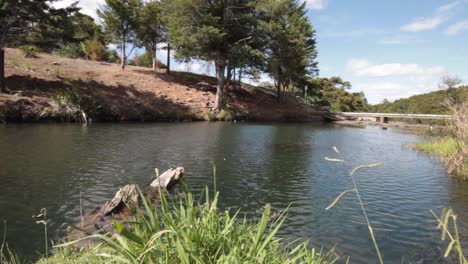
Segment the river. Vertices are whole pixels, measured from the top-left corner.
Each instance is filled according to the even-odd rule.
[[[462,232],[466,239],[466,221],[468,214],[468,184],[458,182],[447,176],[444,169],[435,159],[408,149],[405,144],[421,140],[421,136],[403,133],[393,129],[383,130],[377,127],[355,128],[333,125],[303,124],[162,123],[158,124],[94,124],[89,126],[54,124],[0,125],[0,220],[6,220],[7,243],[22,256],[33,259],[44,252],[43,227],[35,223],[31,216],[43,208],[47,208],[49,239],[56,240],[63,236],[66,225],[78,222],[80,211],[80,199],[84,211],[89,211],[111,198],[118,188],[128,183],[148,184],[154,173],[154,167],[164,170],[172,166],[185,166],[185,181],[194,192],[198,192],[205,186],[213,187],[212,163],[216,164],[218,189],[221,195],[220,205],[224,208],[240,209],[249,217],[255,217],[266,203],[271,203],[275,210],[281,210],[291,204],[287,220],[281,233],[287,239],[309,240],[312,246],[328,249],[335,246],[339,256],[350,256],[352,263],[376,263],[377,258],[356,195],[348,194],[331,211],[324,210],[339,193],[353,187],[348,173],[354,166],[382,162],[384,166],[358,171],[356,180],[386,263],[398,263],[424,260],[439,263],[440,238],[431,209],[438,213],[445,207],[452,207],[460,216]],[[328,162],[325,156],[345,159],[346,163]],[[332,146],[338,146],[340,154],[334,152]]]

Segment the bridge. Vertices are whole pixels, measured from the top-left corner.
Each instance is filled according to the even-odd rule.
[[[409,114],[387,113],[370,113],[348,112],[338,112],[336,113],[328,113],[324,115],[325,119],[333,121],[356,120],[369,120],[373,119],[377,122],[388,123],[389,118],[410,119],[432,119],[447,120],[451,120],[455,119],[455,116],[449,115],[420,114]]]

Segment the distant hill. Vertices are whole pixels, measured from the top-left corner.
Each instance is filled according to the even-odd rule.
[[[404,113],[427,114],[450,114],[449,109],[444,105],[444,101],[448,98],[452,97],[458,101],[468,101],[468,86],[467,86],[445,90],[437,91],[419,95],[417,95],[407,98],[397,100],[393,102],[386,102],[379,104],[370,106],[370,110],[373,112],[392,113]]]

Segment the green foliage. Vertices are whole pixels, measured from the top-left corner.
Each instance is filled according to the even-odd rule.
[[[262,56],[258,49],[258,44],[256,31],[257,25],[256,13],[252,1],[243,0],[223,1],[173,0],[175,1],[165,1],[165,9],[168,17],[167,24],[169,36],[169,40],[175,48],[177,58],[186,60],[195,59],[199,59],[207,61],[214,61],[216,68],[218,81],[216,105],[215,108],[221,111],[226,105],[226,98],[224,90],[224,84],[226,68],[237,67],[241,67],[248,62],[251,65],[255,57]]]
[[[307,80],[306,84],[309,88],[308,93],[311,103],[321,107],[326,107],[333,112],[365,112],[369,110],[369,106],[364,93],[352,93],[345,90],[350,89],[351,85],[348,81],[344,81],[339,77],[332,77],[330,78],[315,78]]]
[[[112,50],[108,50],[107,52],[107,56],[106,61],[112,63],[116,63],[120,62],[120,58],[118,53],[116,52],[118,51]]]
[[[306,243],[302,243],[297,246],[283,245],[277,233],[285,219],[284,213],[274,221],[270,220],[272,214],[270,205],[266,206],[260,220],[253,222],[238,218],[239,212],[233,214],[229,211],[220,212],[218,208],[218,193],[211,200],[210,198],[207,189],[198,203],[189,191],[178,201],[168,201],[164,194],[161,195],[161,204],[159,208],[153,210],[143,195],[141,195],[144,211],[137,209],[134,219],[123,224],[115,223],[116,234],[92,235],[101,241],[88,250],[73,253],[66,247],[74,242],[57,246],[57,253],[49,259],[43,260],[52,263],[75,263],[77,258],[89,263],[97,263],[111,260],[116,263],[287,263],[334,263],[334,258],[332,254],[309,250]]]
[[[260,0],[257,5],[257,9],[263,19],[260,21],[260,25],[265,35],[267,58],[266,70],[275,80],[278,91],[278,96],[281,87],[287,91],[292,84],[303,89],[305,78],[315,76],[318,72],[317,63],[315,60],[317,56],[315,33],[314,29],[308,20],[306,13],[305,3],[300,3],[295,0],[282,0],[276,1]]]
[[[24,46],[20,46],[19,49],[23,54],[25,58],[34,58],[36,55],[36,47],[32,45],[22,45]]]
[[[457,147],[458,143],[456,139],[448,137],[444,137],[446,138],[432,138],[431,140],[423,142],[418,142],[414,144],[413,145],[415,149],[425,152],[429,154],[445,156],[448,155],[454,155],[457,151]]]
[[[128,63],[130,65],[140,66],[147,67],[152,67],[153,63],[153,56],[151,52],[146,51],[146,52],[140,55],[136,54],[135,55]],[[164,69],[167,67],[161,61],[157,60],[156,62],[159,69]]]
[[[445,104],[446,98],[453,98],[459,101],[468,101],[468,86],[463,87],[447,89],[414,96],[407,98],[397,100],[391,103],[387,100],[380,104],[371,106],[371,112],[392,113],[406,113],[429,114],[451,114],[450,109]]]
[[[139,17],[143,4],[142,0],[129,0],[125,1],[117,0],[106,0],[104,5],[97,11],[98,16],[101,18],[103,23],[105,32],[108,33],[114,43],[119,43],[121,50],[121,62],[123,69],[127,61],[126,43],[136,43],[136,34],[139,24]]]
[[[82,52],[85,56],[84,56],[87,60],[89,59],[95,61],[103,61],[107,59],[109,54],[108,53],[105,46],[99,40],[96,34],[92,39],[88,39],[80,43],[80,47]]]
[[[58,49],[57,52],[58,55],[66,57],[75,59],[78,58],[83,57],[83,52],[80,45],[76,43],[68,43],[64,44],[60,44]]]
[[[22,40],[29,34],[36,24],[47,19],[51,14],[51,8],[49,2],[53,1],[33,0],[4,0],[0,2],[0,47],[25,44]]]
[[[158,43],[164,40],[165,30],[163,25],[162,6],[161,2],[155,1],[153,2],[149,2],[145,4],[141,11],[138,24],[137,33],[137,38],[141,45],[145,47],[146,51],[151,55],[151,66],[154,62],[155,69],[158,65],[156,61],[156,52]]]

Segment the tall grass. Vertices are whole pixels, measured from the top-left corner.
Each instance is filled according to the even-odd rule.
[[[349,193],[354,192],[356,195],[364,217],[369,231],[369,234],[371,238],[380,264],[384,264],[383,258],[381,253],[371,224],[363,201],[357,184],[355,179],[354,174],[358,171],[365,168],[371,168],[383,165],[383,163],[374,163],[376,164],[363,165],[356,167],[350,171],[349,175],[353,184],[353,189],[346,190],[339,194],[333,201],[325,210],[329,210],[335,206],[339,201],[342,197]],[[346,160],[337,158],[333,158],[325,157],[325,160],[332,162],[339,162],[346,163]],[[335,154],[340,154],[340,152],[336,146],[332,149],[337,153]]]
[[[157,208],[152,208],[147,200],[141,195],[143,209],[136,208],[136,213],[132,219],[124,223],[114,222],[116,232],[112,234],[98,234],[89,236],[98,240],[88,251],[74,251],[71,246],[78,241],[68,242],[55,247],[56,251],[53,257],[41,260],[42,263],[74,263],[78,260],[82,262],[91,263],[113,262],[118,263],[267,263],[305,263],[320,264],[331,263],[335,261],[331,252],[326,253],[321,251],[310,250],[305,242],[293,247],[289,244],[284,244],[282,240],[277,234],[286,217],[285,212],[274,221],[270,221],[271,215],[271,206],[267,204],[261,217],[258,221],[251,222],[239,217],[239,211],[232,213],[228,210],[220,212],[218,208],[218,192],[211,199],[207,188],[197,202],[192,193],[187,191],[183,197],[177,200],[172,200],[161,193],[161,205]]]
[[[7,226],[6,221],[3,221],[3,227],[4,225],[3,232],[2,241],[0,245],[0,264],[12,264],[21,263],[19,256],[12,252],[8,246],[6,242],[6,234]]]
[[[456,253],[458,257],[458,264],[468,264],[468,261],[464,255],[464,254],[460,240],[459,232],[458,228],[457,221],[458,216],[454,213],[452,209],[444,209],[440,217],[438,217],[432,210],[431,212],[437,220],[439,224],[437,228],[442,230],[442,235],[441,240],[445,241],[448,240],[449,242],[445,252],[444,257],[448,257],[452,252]]]

